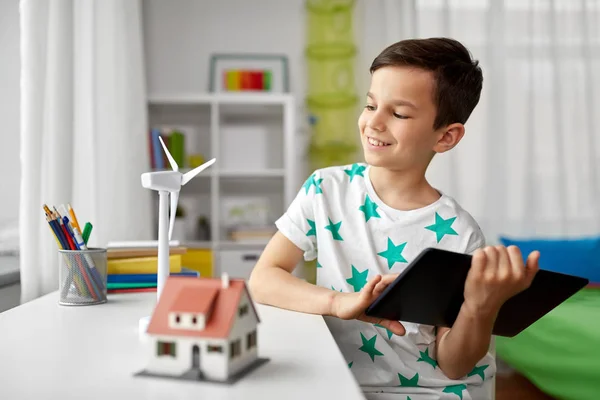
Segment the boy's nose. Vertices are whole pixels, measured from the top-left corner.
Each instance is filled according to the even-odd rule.
[[[372,130],[380,132],[384,132],[386,130],[384,121],[383,120],[380,115],[376,113],[376,114],[372,115],[370,119],[369,119],[367,123],[367,127]]]

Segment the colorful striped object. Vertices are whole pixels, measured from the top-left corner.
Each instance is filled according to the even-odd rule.
[[[272,88],[272,72],[269,70],[242,70],[236,69],[234,70],[225,70],[223,73],[223,85],[225,90],[230,91],[270,91]]]

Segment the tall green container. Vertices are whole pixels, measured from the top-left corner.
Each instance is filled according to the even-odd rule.
[[[306,55],[308,67],[308,88],[307,105],[310,115],[312,133],[309,151],[309,158],[312,169],[355,162],[357,154],[357,102],[354,65],[356,52],[352,19],[354,0],[307,0],[307,40]]]

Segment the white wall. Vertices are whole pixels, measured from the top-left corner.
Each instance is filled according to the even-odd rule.
[[[182,92],[208,92],[210,57],[212,53],[278,53],[287,55],[290,69],[290,89],[300,99],[304,99],[305,87],[304,45],[305,39],[305,13],[304,0],[257,0],[251,1],[229,0],[210,1],[204,0],[145,0],[143,4],[144,10],[144,31],[147,66],[148,94]]]
[[[19,84],[20,80],[19,21],[19,0],[0,0],[0,60],[0,119],[1,123],[0,134],[0,177],[1,181],[0,212],[0,232],[3,227],[3,221],[17,221],[19,208],[20,172],[19,144],[20,136],[19,129],[20,91]]]

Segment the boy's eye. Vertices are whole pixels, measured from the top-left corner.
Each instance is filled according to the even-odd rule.
[[[406,119],[409,117],[399,114],[395,113],[393,114],[394,116],[395,117],[399,119]]]
[[[375,110],[375,106],[367,104],[365,107],[365,109],[370,110],[368,111],[373,111]]]

